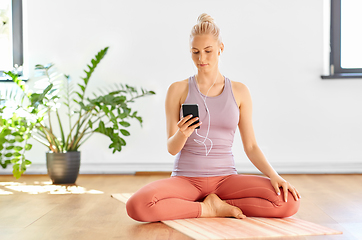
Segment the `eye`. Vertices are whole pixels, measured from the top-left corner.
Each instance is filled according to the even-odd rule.
[[[200,52],[193,52],[193,54],[198,54]]]
[[[213,51],[211,51],[206,51],[206,53],[209,53]]]

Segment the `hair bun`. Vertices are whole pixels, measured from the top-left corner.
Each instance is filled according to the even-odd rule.
[[[214,23],[214,19],[209,15],[205,13],[202,13],[198,18],[198,20],[197,18],[198,23],[207,22]]]
[[[220,34],[220,30],[216,24],[215,23],[213,18],[209,15],[205,13],[203,13],[198,17],[197,22],[198,20],[197,24],[194,25],[191,31],[190,37],[190,41],[197,35],[207,34],[211,34],[218,42],[220,45],[222,42]]]

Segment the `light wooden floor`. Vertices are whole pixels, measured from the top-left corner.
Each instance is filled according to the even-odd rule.
[[[45,193],[31,194],[9,189],[2,185],[12,182],[25,182],[28,187],[36,182],[50,181],[46,175],[25,175],[18,180],[10,176],[0,176],[0,193],[6,191],[13,194],[0,195],[0,239],[5,240],[47,240],[98,239],[157,240],[169,239],[190,240],[190,238],[162,223],[141,223],[134,221],[127,216],[124,204],[110,197],[111,193],[133,192],[149,182],[168,177],[167,175],[140,175],[135,176],[127,175],[80,175],[76,184],[88,191],[93,190],[103,191],[103,194],[51,194]],[[362,175],[281,175],[297,187],[302,196],[301,208],[295,217],[343,231],[344,235],[296,237],[282,239],[317,239],[362,239]]]

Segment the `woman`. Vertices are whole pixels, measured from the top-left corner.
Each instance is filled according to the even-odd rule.
[[[135,220],[150,222],[185,218],[208,217],[233,217],[241,219],[247,216],[266,217],[287,217],[296,213],[300,203],[300,195],[296,188],[279,176],[268,162],[257,144],[254,134],[252,123],[252,102],[248,87],[242,83],[231,81],[220,73],[218,66],[218,59],[224,48],[220,35],[220,31],[210,16],[204,13],[199,16],[197,24],[193,27],[190,37],[190,50],[194,63],[198,69],[198,74],[182,81],[173,83],[168,90],[165,104],[168,140],[167,144],[168,150],[172,155],[176,155],[174,169],[170,178],[156,181],[145,186],[135,193],[128,201],[126,206],[129,216]],[[234,137],[235,130],[238,125],[242,139],[244,150],[250,160],[266,177],[251,175],[241,175],[237,174],[231,149]],[[190,116],[182,117],[181,108],[183,103],[198,104],[199,108],[200,119]],[[199,123],[192,125],[199,119]]]

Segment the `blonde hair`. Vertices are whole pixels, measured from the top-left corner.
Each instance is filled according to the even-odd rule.
[[[190,38],[190,43],[191,41],[191,40],[194,36],[204,34],[210,34],[216,39],[220,45],[222,41],[220,34],[220,30],[218,26],[214,23],[214,19],[209,15],[205,13],[203,13],[198,17],[197,21],[199,22],[195,25],[194,25],[191,31]]]

